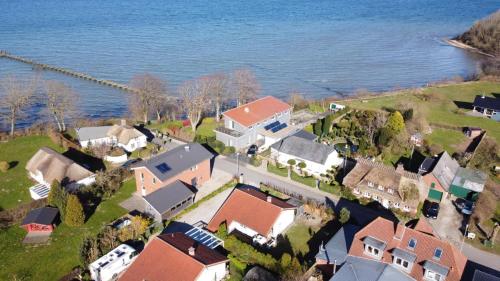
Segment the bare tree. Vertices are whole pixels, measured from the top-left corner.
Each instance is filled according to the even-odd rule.
[[[226,74],[220,73],[221,74],[216,74],[208,76],[210,88],[209,97],[213,102],[215,106],[215,118],[216,122],[220,122],[221,108],[222,104],[225,102],[228,96],[228,88],[227,90],[228,82],[228,78]]]
[[[54,119],[57,125],[60,132],[66,131],[66,119],[70,114],[74,113],[76,105],[77,97],[77,93],[68,86],[61,82],[52,80],[45,83],[46,97],[46,103],[48,112]]]
[[[133,113],[135,113],[141,117],[146,124],[149,120],[149,115],[154,108],[153,104],[156,104],[156,101],[160,101],[163,100],[162,96],[166,97],[167,92],[165,83],[160,78],[148,73],[140,75],[138,75],[132,78],[130,83],[132,87],[137,91],[132,94],[130,102],[130,108]]]
[[[35,77],[30,81],[23,81],[19,80],[13,76],[8,76],[0,82],[0,87],[3,93],[0,98],[0,107],[5,116],[4,118],[10,123],[10,135],[14,135],[16,121],[22,116],[24,112],[33,102],[32,98],[35,95],[37,83]]]
[[[238,106],[248,102],[255,99],[259,93],[261,88],[254,74],[250,70],[246,69],[242,69],[234,71],[233,76],[233,85],[237,100]]]
[[[179,87],[178,92],[182,99],[183,107],[191,124],[192,131],[195,132],[197,126],[201,120],[203,113],[207,106],[206,99],[210,91],[210,80],[205,77],[203,77],[195,80],[191,80],[184,83]]]
[[[151,103],[152,110],[153,110],[156,116],[157,121],[161,121],[162,116],[166,111],[167,110],[168,98],[166,94],[158,94],[152,98]]]
[[[304,99],[303,95],[300,92],[294,91],[289,94],[289,99],[290,105],[291,105],[294,110],[296,106],[305,102]]]

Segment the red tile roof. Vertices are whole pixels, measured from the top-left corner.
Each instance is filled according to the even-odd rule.
[[[355,256],[369,258],[364,252],[364,248],[363,239],[368,236],[372,237],[386,243],[387,245],[383,253],[382,262],[392,263],[392,258],[391,253],[393,249],[398,248],[413,253],[417,256],[410,275],[417,280],[422,280],[424,272],[422,265],[426,260],[434,262],[449,268],[449,272],[446,281],[460,281],[467,259],[462,253],[448,242],[441,240],[436,236],[397,224],[383,218],[379,217],[366,226],[355,235],[349,254]],[[442,248],[442,255],[439,260],[433,259],[435,248]],[[407,247],[409,240],[413,238],[417,241],[416,247],[412,250]],[[427,226],[417,223],[418,228],[428,231]]]
[[[121,281],[138,281],[142,280],[155,281],[165,280],[180,281],[194,281],[202,272],[205,267],[227,261],[227,258],[218,252],[198,243],[194,240],[181,233],[173,233],[158,236],[148,243],[145,248],[133,263],[119,279]],[[195,256],[189,255],[189,247],[195,247]]]
[[[229,226],[232,221],[236,221],[252,229],[261,235],[267,237],[278,217],[284,209],[291,209],[295,207],[281,200],[271,196],[271,202],[267,202],[268,195],[253,188],[235,188],[218,211],[208,224],[207,229],[213,232],[217,231],[219,226],[224,222]]]
[[[246,127],[248,127],[268,119],[278,113],[280,113],[291,109],[290,105],[272,96],[267,96],[262,98],[248,103],[227,111],[222,114],[228,117],[240,124]]]

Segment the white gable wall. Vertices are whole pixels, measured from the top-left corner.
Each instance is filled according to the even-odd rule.
[[[135,138],[132,139],[128,142],[130,143],[124,144],[118,143],[117,145],[122,148],[129,152],[132,152],[139,148],[142,148],[147,146],[147,139],[145,135],[142,135],[142,136]]]
[[[292,210],[283,210],[274,224],[271,233],[271,237],[275,238],[280,234],[284,232],[293,222],[295,217],[295,209],[290,209]]]
[[[303,161],[306,165],[306,168],[303,170],[308,173],[318,177],[322,174],[325,174],[327,170],[331,169],[332,165],[335,167],[341,165],[343,160],[339,157],[337,152],[333,151],[328,157],[324,164],[319,163],[304,159],[300,158],[300,156],[292,155],[280,152],[273,148],[271,148],[271,157],[277,160],[280,164],[284,165],[288,165],[288,160],[292,159],[296,160],[297,164]]]
[[[219,281],[223,279],[226,275],[227,274],[226,267],[226,263],[219,263],[221,264],[217,264],[206,267],[198,277],[195,281]]]

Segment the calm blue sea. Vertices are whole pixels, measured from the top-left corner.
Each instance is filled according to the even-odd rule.
[[[467,75],[476,71],[478,61],[471,55],[442,43],[441,38],[454,36],[466,30],[474,21],[491,13],[500,7],[498,0],[278,0],[163,0],[138,0],[134,1],[116,0],[0,0],[0,49],[48,63],[73,69],[99,77],[126,83],[136,74],[146,72],[157,74],[167,80],[172,90],[185,80],[209,73],[245,68],[253,69],[262,85],[262,93],[283,97],[292,91],[302,92],[305,96],[318,98],[347,93],[363,88],[378,91],[400,87],[415,86],[458,75]],[[80,93],[81,111],[90,117],[124,115],[127,105],[122,92],[48,72],[42,72],[43,78],[64,80]],[[23,76],[33,74],[31,67],[0,58],[0,76],[10,73]],[[37,118],[37,108],[33,108],[31,118]]]

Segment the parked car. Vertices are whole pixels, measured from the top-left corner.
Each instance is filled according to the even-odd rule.
[[[456,207],[462,214],[467,215],[471,215],[474,209],[475,205],[475,204],[473,201],[467,200],[461,198],[457,198],[454,202]]]
[[[258,149],[257,145],[253,144],[255,145],[251,145],[248,150],[247,152],[247,156],[250,157],[252,157],[256,155]]]
[[[424,216],[429,217],[427,218],[437,219],[437,217],[439,213],[439,209],[440,207],[438,202],[430,201],[427,200],[424,202],[423,211]]]

